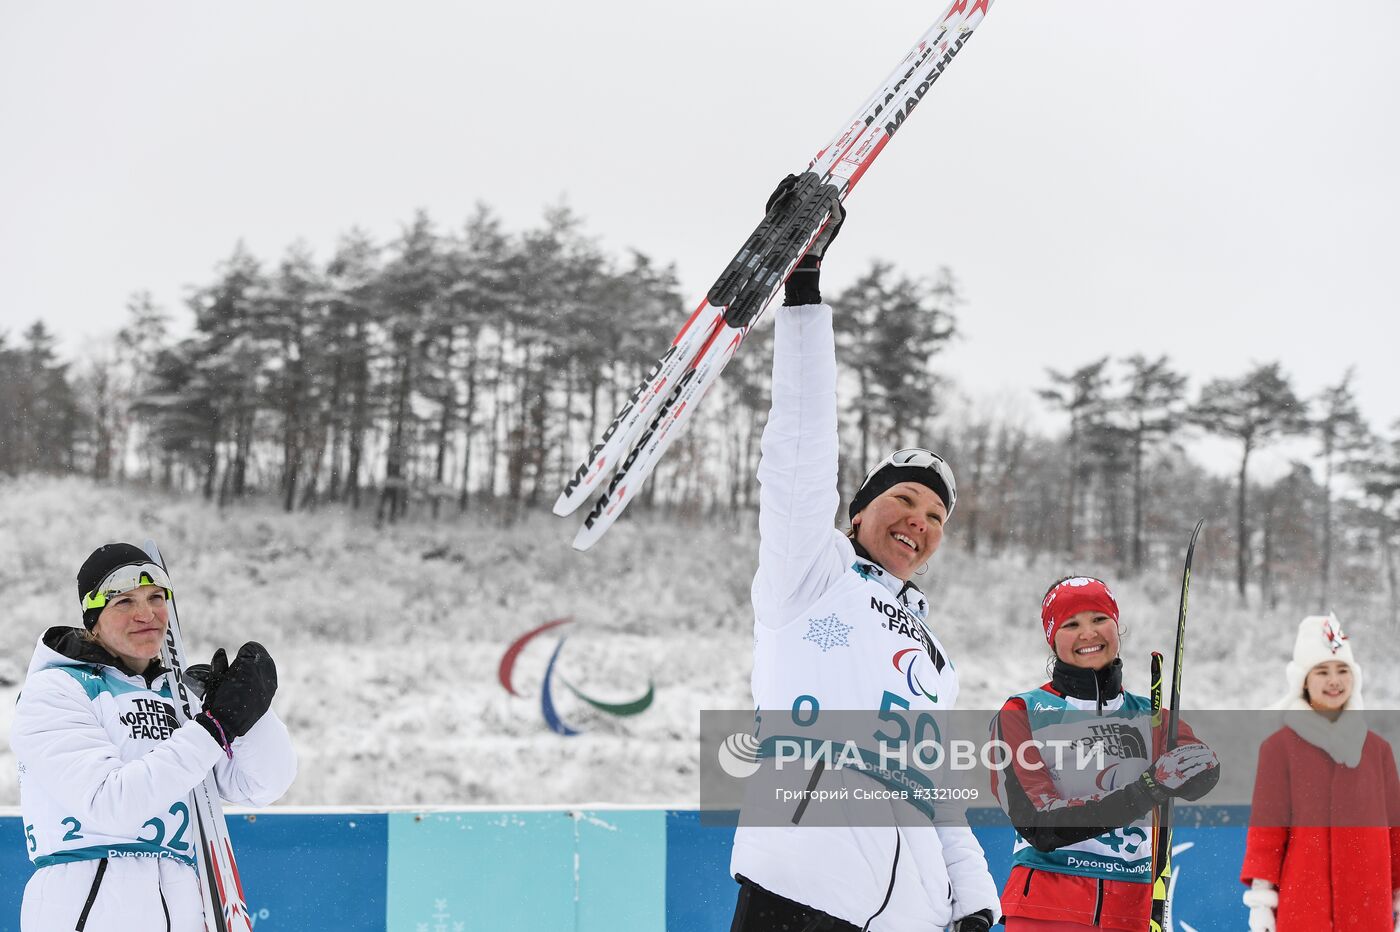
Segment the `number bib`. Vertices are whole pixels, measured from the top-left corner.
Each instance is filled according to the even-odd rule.
[[[135,830],[94,823],[62,809],[55,798],[46,793],[23,793],[26,770],[21,763],[20,774],[26,848],[31,860],[39,867],[80,860],[108,858],[141,858],[170,859],[194,866],[195,860],[190,805],[185,799],[168,801]],[[143,681],[103,666],[70,666],[61,668],[83,688],[103,729],[124,762],[138,759],[163,742],[178,728],[169,687],[157,679],[158,691],[145,687]]]
[[[1076,767],[1076,750],[1066,750],[1061,759],[1065,766],[1054,768],[1055,759],[1047,750],[1042,752],[1058,790],[1064,797],[1079,797],[1112,791],[1138,778],[1147,766],[1152,741],[1149,702],[1142,697],[1124,692],[1122,706],[1097,716],[1070,705],[1064,698],[1039,689],[1019,695],[1025,703],[1032,735],[1047,747],[1075,748],[1086,745],[1103,753],[1101,757],[1091,757],[1087,766]],[[1013,856],[1014,863],[1041,870],[1106,879],[1150,883],[1152,847],[1150,814],[1129,825],[1113,829],[1096,837],[1048,852],[1039,851],[1017,834]]]

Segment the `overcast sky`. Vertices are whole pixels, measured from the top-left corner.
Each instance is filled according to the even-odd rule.
[[[566,199],[614,254],[632,246],[678,265],[688,293],[698,298],[755,221],[776,179],[801,168],[941,11],[944,3],[712,0],[701,3],[449,2],[36,3],[0,0],[0,329],[13,333],[40,316],[61,334],[68,354],[119,324],[128,294],[149,288],[185,327],[184,285],[205,282],[239,237],[269,261],[300,236],[324,259],[340,233],[356,224],[387,241],[419,206],[451,229],[484,199],[516,230],[537,222],[545,206]],[[969,300],[959,317],[963,338],[940,363],[978,398],[1028,397],[1049,365],[1070,369],[1103,354],[1165,353],[1199,382],[1277,359],[1309,395],[1355,366],[1363,413],[1378,428],[1400,418],[1395,264],[1400,252],[1399,3],[1389,0],[1328,4],[1298,0],[997,0],[978,33],[850,198],[848,223],[826,264],[829,295],[879,256],[914,274],[951,266]]]

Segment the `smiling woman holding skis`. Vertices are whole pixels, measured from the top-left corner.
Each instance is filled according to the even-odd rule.
[[[902,449],[872,468],[851,502],[849,537],[831,523],[839,502],[836,367],[832,309],[821,302],[818,281],[821,258],[844,218],[837,201],[830,220],[788,280],[784,305],[776,314],[771,412],[762,437],[759,564],[752,591],[756,620],[752,687],[757,708],[781,716],[795,709],[950,709],[958,693],[957,674],[926,624],[927,600],[910,579],[936,552],[957,497],[952,471],[934,452]],[[730,868],[741,885],[732,932],[855,932],[936,932],[951,923],[961,932],[982,932],[999,918],[996,889],[977,841],[967,826],[812,826],[739,827]],[[892,654],[919,649],[921,692],[891,662]],[[769,199],[770,208],[789,191],[791,175]]]
[[[1008,768],[993,772],[993,790],[1018,832],[1010,876],[1001,898],[1008,932],[1067,932],[1083,929],[1145,930],[1151,910],[1152,809],[1171,798],[1199,799],[1214,786],[1220,773],[1215,753],[1196,738],[1184,721],[1179,723],[1179,744],[1163,753],[1164,733],[1151,727],[1151,701],[1123,690],[1118,605],[1107,584],[1089,576],[1058,579],[1045,594],[1041,609],[1042,631],[1054,654],[1051,681],[1006,700],[994,724],[994,735],[1012,749]],[[1076,768],[1072,757],[1040,753],[1053,740],[1103,749],[1087,768]]]
[[[83,564],[77,578],[84,628],[52,627],[40,638],[17,704],[10,741],[19,763],[22,814],[28,855],[38,869],[26,885],[21,914],[21,932],[159,932],[203,932],[205,925],[194,862],[199,838],[188,799],[212,768],[221,795],[232,802],[257,806],[272,803],[286,791],[295,776],[296,760],[286,729],[269,707],[277,686],[273,660],[258,643],[245,644],[230,665],[221,649],[207,669],[186,671],[206,685],[202,711],[193,720],[178,726],[174,715],[172,673],[159,661],[168,623],[170,582],[163,569],[133,544],[114,543],[98,548]]]

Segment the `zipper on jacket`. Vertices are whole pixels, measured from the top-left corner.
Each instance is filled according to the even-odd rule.
[[[1095,908],[1091,925],[1098,926],[1100,922],[1104,895],[1104,880],[1100,878],[1096,880],[1097,888]]]
[[[171,932],[171,921],[167,903],[163,893],[163,889],[159,887],[159,881],[158,886],[162,908],[165,916],[166,926],[166,932]]]
[[[824,760],[819,758],[814,768],[808,783],[805,795],[791,818],[792,825],[798,825],[816,788],[818,782],[824,770]]]
[[[104,877],[108,864],[108,858],[101,858],[98,864],[92,884],[82,910],[75,926],[75,932],[83,932]]]
[[[862,927],[861,932],[868,932],[870,924],[885,910],[892,896],[895,883],[900,852],[901,834],[896,826],[896,846],[892,863],[888,888],[882,903],[877,911],[868,918]]]
[[[1029,868],[1027,874],[1023,890],[1023,897],[1028,897],[1032,878],[1035,872],[1035,868]]]

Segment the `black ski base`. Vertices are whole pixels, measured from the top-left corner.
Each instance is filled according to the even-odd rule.
[[[818,175],[808,171],[799,176],[791,190],[776,202],[710,289],[707,299],[712,307],[724,307],[726,323],[734,327],[748,326],[781,282],[784,272],[799,258],[807,244],[825,221],[839,197],[839,190],[831,184],[822,184]]]

